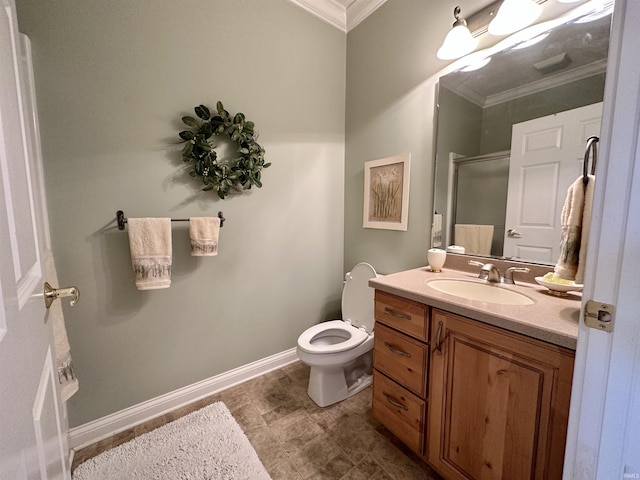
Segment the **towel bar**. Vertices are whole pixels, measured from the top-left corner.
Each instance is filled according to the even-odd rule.
[[[124,230],[128,219],[124,216],[124,212],[121,210],[116,211],[116,217],[117,225],[119,230]],[[220,220],[220,227],[222,227],[225,220],[224,216],[222,211],[219,211],[217,216]],[[172,217],[171,222],[180,222],[189,221],[189,218],[179,219],[173,219]]]

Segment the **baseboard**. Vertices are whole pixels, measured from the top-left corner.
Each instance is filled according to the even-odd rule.
[[[159,416],[206,397],[292,363],[297,360],[296,349],[292,349],[282,352],[171,392],[74,428],[69,430],[69,447],[74,451],[90,445]]]

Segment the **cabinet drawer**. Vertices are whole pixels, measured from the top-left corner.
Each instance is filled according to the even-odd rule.
[[[380,291],[375,291],[375,320],[385,324],[393,328],[425,341],[428,340],[427,315],[427,307],[422,304]]]
[[[381,324],[376,324],[374,339],[374,366],[379,370],[416,394],[422,397],[426,397],[428,350],[427,345],[397,332]]]
[[[407,446],[420,455],[424,454],[425,434],[426,402],[406,390],[374,369],[373,378],[373,399],[372,408],[373,416]]]

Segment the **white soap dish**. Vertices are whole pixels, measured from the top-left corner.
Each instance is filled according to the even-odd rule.
[[[535,277],[536,282],[541,285],[549,289],[549,293],[559,296],[566,296],[568,292],[575,291],[580,291],[584,288],[582,284],[577,284],[573,283],[569,284],[564,284],[546,281],[542,276],[538,277]]]

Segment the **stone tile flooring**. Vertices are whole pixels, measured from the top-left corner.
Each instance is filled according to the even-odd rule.
[[[202,400],[76,452],[73,467],[99,453],[216,401],[224,402],[246,434],[273,480],[332,480],[440,480],[439,476],[404,446],[371,415],[371,387],[340,403],[324,408],[317,407],[307,395],[309,368],[299,361]]]

